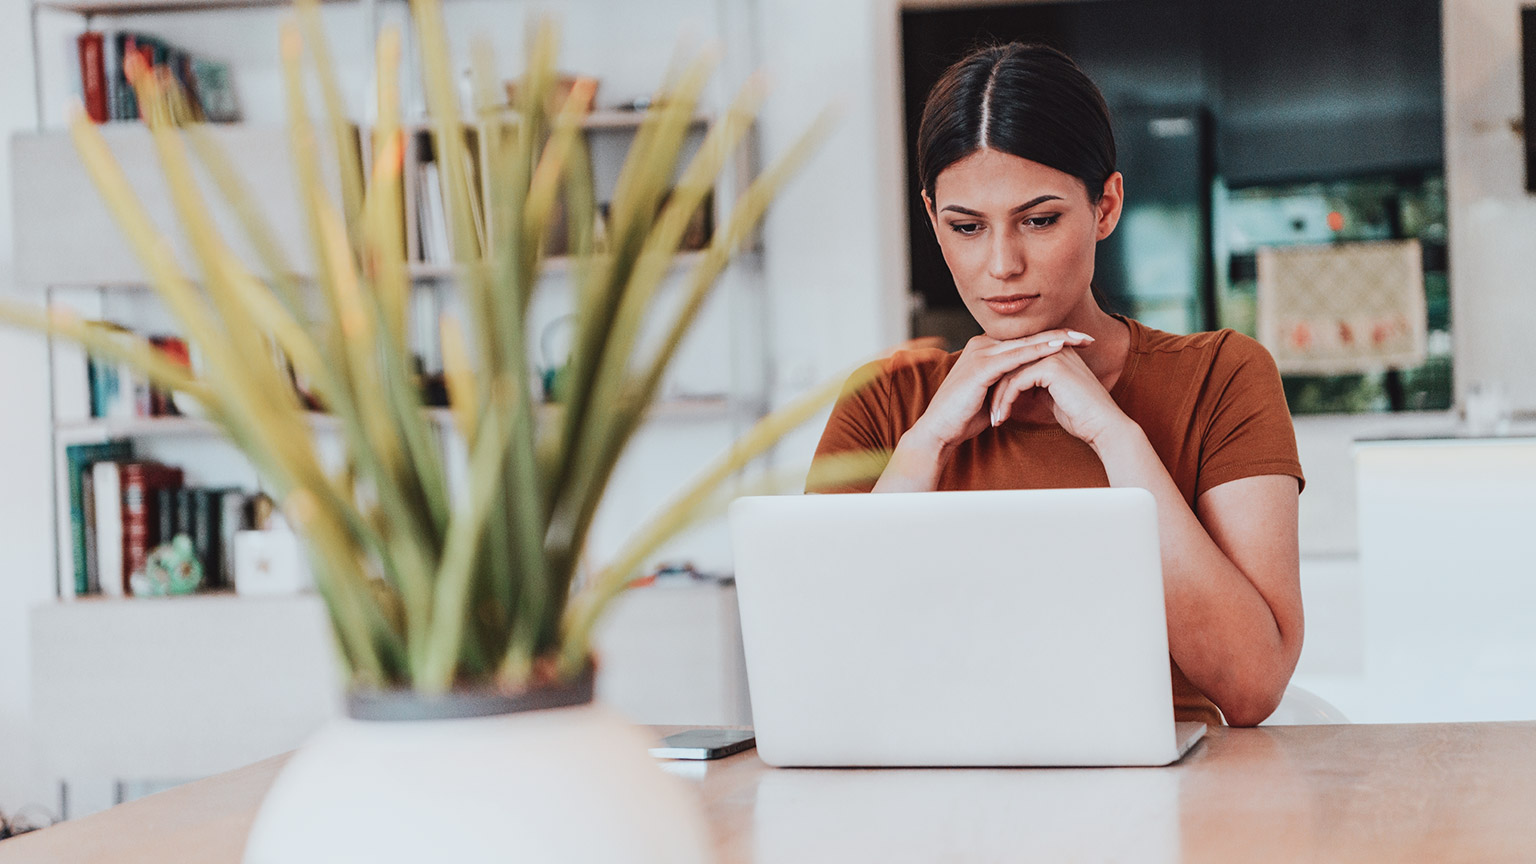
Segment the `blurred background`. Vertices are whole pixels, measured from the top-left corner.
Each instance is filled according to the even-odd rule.
[[[1524,622],[1536,604],[1530,519],[1536,518],[1536,340],[1536,202],[1530,197],[1524,122],[1531,38],[1522,38],[1521,0],[947,2],[886,0],[448,0],[444,6],[455,54],[466,65],[472,36],[491,36],[501,80],[517,79],[528,15],[554,11],[563,24],[563,70],[598,78],[601,121],[588,131],[599,186],[612,183],[641,106],[682,45],[720,45],[722,59],[693,139],[753,70],[764,69],[773,87],[746,152],[718,183],[711,218],[725,211],[752,172],[784,149],[829,101],[842,107],[838,130],[774,206],[761,237],[726,274],[599,518],[592,555],[599,560],[765,410],[913,335],[939,335],[957,344],[973,331],[918,208],[911,147],[923,95],[941,70],[979,41],[1040,39],[1070,52],[1102,88],[1113,114],[1128,198],[1125,219],[1099,252],[1098,282],[1114,309],[1175,332],[1231,327],[1261,337],[1282,362],[1308,486],[1300,501],[1307,642],[1296,678],[1358,721],[1536,718],[1536,645]],[[187,487],[260,492],[251,467],[191,417],[110,415],[91,400],[85,359],[8,329],[0,335],[0,810],[36,802],[74,817],[174,781],[227,769],[294,746],[335,707],[323,622],[310,594],[246,597],[231,588],[162,601],[75,595],[68,448],[128,439],[138,455],[181,467]],[[108,64],[125,33],[198,63],[208,110],[276,220],[298,226],[285,162],[277,3],[28,0],[0,5],[0,124],[11,140],[0,157],[0,292],[176,338],[74,159],[64,126],[69,100],[86,93],[81,34],[100,32]],[[727,538],[718,524],[684,536],[649,564],[656,583],[627,597],[604,636],[604,697],[641,722],[748,723]],[[1324,255],[1330,276],[1302,281],[1313,308],[1351,326],[1368,301],[1403,319],[1410,350],[1309,362],[1287,337],[1286,301],[1301,253]],[[374,34],[394,22],[411,34],[403,0],[337,0],[323,10],[349,113],[362,129],[372,121]],[[424,137],[411,155],[416,193],[401,226],[411,239],[420,321],[461,309],[433,222],[433,157]],[[533,311],[540,372],[559,371],[573,299],[557,266]],[[140,125],[108,106],[105,132],[146,198],[154,199],[154,166]],[[779,447],[774,466],[804,465],[821,431],[814,423]],[[442,363],[431,325],[418,327],[416,346],[427,376]],[[420,121],[424,107],[407,65],[406,119]],[[1390,250],[1395,269],[1386,272],[1369,253]]]

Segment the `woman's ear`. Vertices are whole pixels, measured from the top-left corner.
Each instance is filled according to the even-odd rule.
[[[924,206],[924,211],[929,225],[937,238],[937,224],[936,215],[933,202],[927,191],[923,190],[921,194]]]
[[[1117,171],[1106,179],[1101,196],[1096,206],[1098,221],[1096,235],[1096,240],[1103,240],[1113,232],[1123,211],[1124,198],[1123,177],[1122,173]]]

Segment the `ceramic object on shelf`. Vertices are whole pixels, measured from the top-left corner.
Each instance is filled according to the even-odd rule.
[[[648,754],[648,737],[606,708],[591,702],[591,673],[566,690],[538,691],[513,699],[497,694],[453,693],[432,702],[408,693],[349,700],[349,715],[320,730],[285,766],[262,805],[246,846],[244,864],[310,864],[450,861],[460,863],[519,861],[559,864],[702,864],[713,859],[701,802],[684,780],[665,774]]]

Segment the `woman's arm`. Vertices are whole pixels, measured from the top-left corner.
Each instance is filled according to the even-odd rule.
[[[1156,497],[1170,653],[1190,682],[1216,703],[1231,726],[1252,726],[1267,718],[1278,704],[1300,655],[1303,637],[1303,614],[1300,594],[1296,479],[1281,474],[1250,477],[1218,485],[1199,497],[1193,513],[1139,426],[1127,420],[1127,424],[1093,442],[1113,486],[1146,488]]]
[[[943,467],[948,461],[952,449],[914,425],[899,441],[872,491],[878,493],[935,491]]]
[[[987,410],[989,388],[1010,372],[1060,352],[1065,348],[1092,344],[1093,337],[1073,331],[1055,329],[1016,340],[1000,341],[980,334],[970,340],[919,419],[900,439],[872,492],[933,491],[953,449],[996,423]]]
[[[1213,487],[1197,499],[1198,516],[1191,510],[1140,426],[1122,412],[1075,351],[1064,351],[1011,373],[996,389],[993,402],[999,416],[1007,417],[1018,395],[1033,388],[1046,388],[1052,399],[1054,416],[1065,429],[1094,448],[1104,466],[1111,486],[1146,488],[1156,498],[1170,653],[1188,679],[1219,707],[1231,725],[1257,725],[1276,708],[1299,656],[1303,637],[1297,522],[1298,487],[1293,477],[1273,475],[1244,478]]]

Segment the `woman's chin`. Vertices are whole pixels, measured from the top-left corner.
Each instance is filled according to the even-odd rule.
[[[1052,328],[1035,318],[1015,317],[995,317],[979,322],[987,336],[998,341],[1006,341],[1024,338]]]

